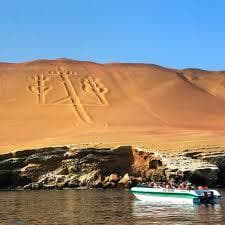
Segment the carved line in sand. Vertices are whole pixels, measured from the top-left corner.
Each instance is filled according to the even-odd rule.
[[[45,76],[43,75],[45,74],[37,74],[32,78],[33,82],[31,86],[30,84],[28,87],[30,91],[38,95],[38,100],[39,104],[45,104],[45,96],[49,90],[50,91],[53,88],[51,87],[46,85],[46,83],[49,79],[49,77]]]
[[[61,74],[60,76],[62,80],[64,83],[65,88],[72,103],[74,107],[74,108],[79,116],[83,121],[87,123],[91,123],[92,122],[89,116],[82,105],[78,96],[68,76],[68,74]]]
[[[92,121],[90,117],[87,113],[83,106],[77,93],[69,77],[69,75],[78,75],[76,74],[78,73],[67,70],[63,67],[58,67],[60,68],[56,71],[54,72],[53,70],[53,74],[58,75],[61,79],[63,83],[65,90],[68,95],[68,96],[57,101],[54,103],[57,104],[62,103],[68,100],[70,100],[77,115],[77,118],[85,123],[89,123],[88,124],[92,123]]]
[[[108,91],[108,90],[101,82],[101,81],[91,76],[87,76],[83,78],[81,78],[81,83],[83,91],[86,92],[93,94],[97,97],[98,101],[103,105],[109,105],[109,104],[105,96],[105,95]]]
[[[87,124],[91,124],[92,120],[85,109],[83,105],[96,106],[105,106],[109,105],[105,95],[109,90],[97,79],[90,76],[87,76],[80,79],[81,84],[83,92],[94,94],[97,98],[100,104],[88,104],[82,103],[76,90],[71,80],[72,76],[77,76],[77,73],[66,69],[62,66],[61,66],[55,70],[47,71],[49,76],[42,74],[37,74],[32,77],[32,84],[28,86],[29,90],[33,93],[38,94],[38,103],[48,105],[58,105],[62,104],[71,105],[76,113],[76,117],[79,121]],[[66,92],[67,96],[60,99],[54,102],[50,103],[46,102],[45,96],[47,95],[47,92],[53,89],[50,85],[49,87],[46,82],[50,80],[51,75],[59,77],[61,81]],[[69,104],[65,103],[69,101]]]

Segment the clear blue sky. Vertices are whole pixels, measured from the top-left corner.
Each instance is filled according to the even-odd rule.
[[[0,61],[9,62],[20,62],[43,58],[49,59],[56,58],[68,58],[94,61],[102,63],[107,62],[141,62],[158,64],[164,66],[180,68],[193,67],[215,70],[225,70],[225,0],[219,0],[0,0]]]

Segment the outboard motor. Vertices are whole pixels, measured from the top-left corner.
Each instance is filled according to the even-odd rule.
[[[213,191],[209,191],[211,192],[207,192],[207,204],[213,204],[214,200],[213,202],[214,198]]]
[[[214,196],[213,191],[208,191],[210,192],[202,192],[200,198],[200,203],[205,204],[213,204],[214,202]]]
[[[207,198],[208,200],[207,192],[202,192],[201,195],[200,199],[200,203],[205,204],[207,204]]]

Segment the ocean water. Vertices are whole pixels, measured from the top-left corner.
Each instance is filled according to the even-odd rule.
[[[0,191],[0,225],[82,225],[88,224],[92,225],[96,224],[119,225],[135,225],[158,224],[162,225],[171,224],[179,224],[183,225],[192,224],[200,224],[204,225],[211,224],[215,225],[225,224],[225,201],[222,200],[217,204],[213,206],[197,205],[178,205],[160,204],[156,205],[139,201],[127,190],[122,190],[115,189],[111,190],[91,189],[87,190],[35,191]]]

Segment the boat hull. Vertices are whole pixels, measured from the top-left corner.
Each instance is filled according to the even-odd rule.
[[[177,197],[173,197],[165,196],[161,197],[148,194],[149,195],[143,194],[133,193],[136,198],[142,201],[147,202],[158,203],[171,204],[193,204],[195,200],[196,201],[198,201],[193,199],[195,198],[187,198]]]

